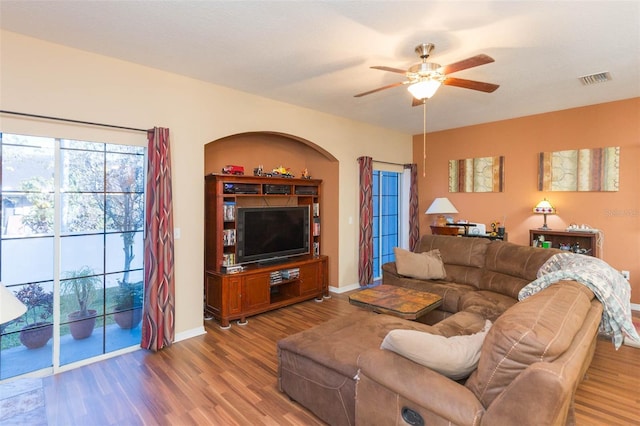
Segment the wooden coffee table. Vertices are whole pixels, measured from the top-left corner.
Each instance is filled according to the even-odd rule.
[[[375,312],[393,315],[401,318],[414,320],[439,307],[442,303],[442,299],[439,295],[392,285],[382,285],[358,291],[349,296],[349,302],[354,305],[369,309]]]

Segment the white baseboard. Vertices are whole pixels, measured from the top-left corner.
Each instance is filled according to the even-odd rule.
[[[329,286],[329,291],[335,293],[339,294],[350,291],[360,288],[359,283],[353,284],[348,286],[338,287]]]
[[[196,327],[196,328],[179,333],[176,333],[174,340],[174,343],[194,337],[201,335],[206,334],[206,332],[204,326],[200,326],[202,327]]]

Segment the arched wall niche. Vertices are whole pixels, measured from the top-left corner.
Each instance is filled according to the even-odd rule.
[[[329,285],[338,287],[339,244],[338,237],[338,200],[339,162],[333,155],[313,142],[294,135],[268,131],[237,133],[205,144],[205,155],[204,174],[220,173],[223,166],[231,164],[243,166],[247,175],[253,175],[253,168],[262,165],[267,171],[280,166],[290,168],[292,174],[298,178],[305,167],[314,179],[322,179],[322,200],[320,208],[322,233],[321,253],[329,257]]]

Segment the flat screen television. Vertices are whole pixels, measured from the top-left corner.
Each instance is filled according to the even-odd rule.
[[[255,262],[265,263],[291,257],[310,253],[310,238],[309,234],[310,214],[309,206],[283,206],[279,207],[241,207],[237,208],[236,227],[236,263],[244,264]]]

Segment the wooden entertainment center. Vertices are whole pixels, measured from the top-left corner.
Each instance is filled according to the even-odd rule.
[[[246,324],[246,317],[313,298],[320,301],[328,295],[328,258],[320,254],[320,221],[321,179],[307,179],[219,174],[205,175],[205,312],[219,321],[221,327],[226,328],[232,320],[239,320],[238,324]],[[237,247],[236,240],[238,208],[271,207],[285,207],[290,206],[309,206],[309,254],[280,259],[273,263],[253,263],[240,266],[236,264]]]

